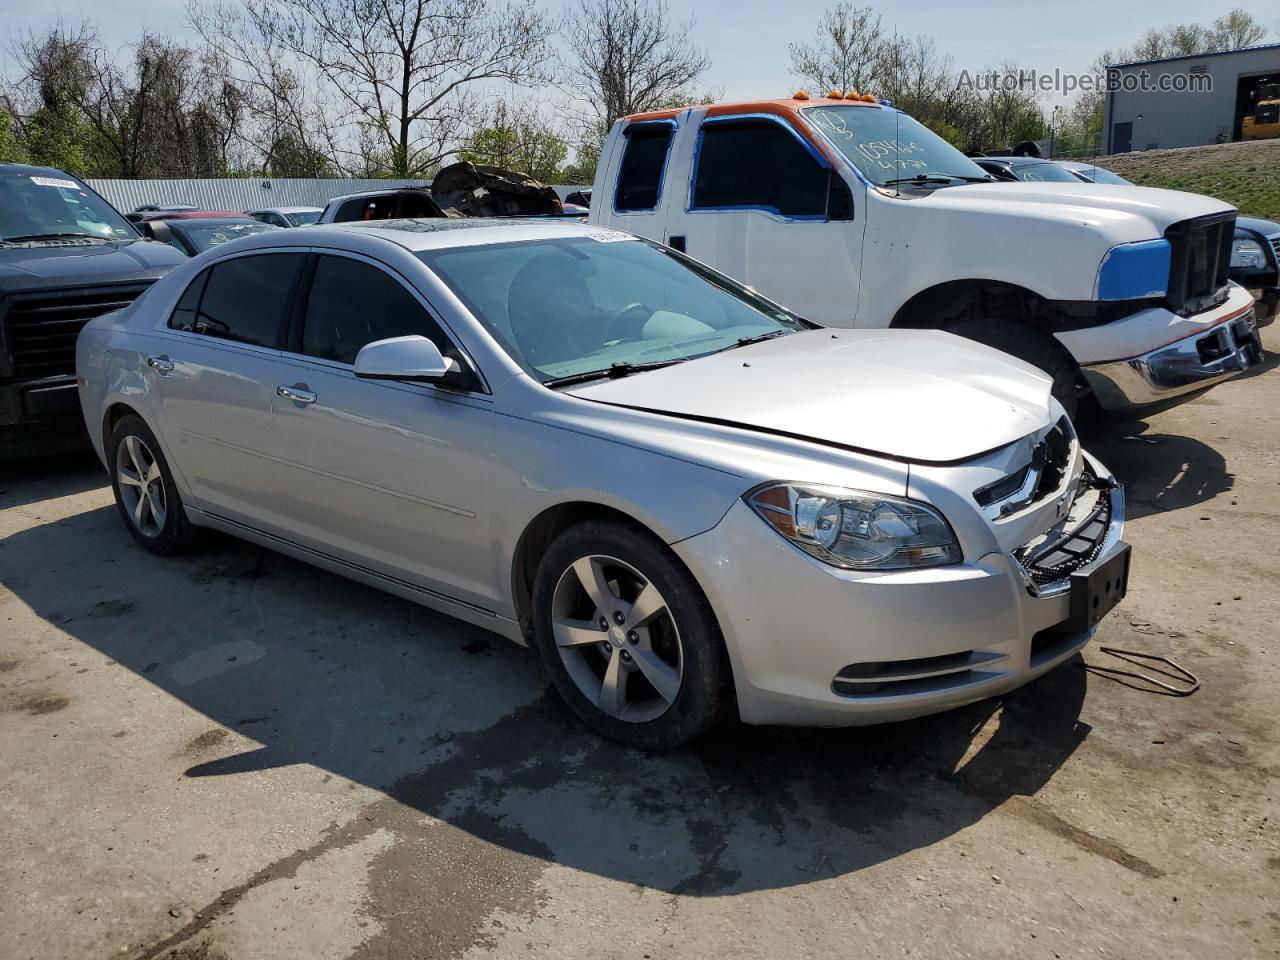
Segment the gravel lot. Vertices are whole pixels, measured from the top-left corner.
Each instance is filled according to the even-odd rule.
[[[548,692],[529,653],[466,625],[257,548],[222,538],[182,560],[157,560],[133,545],[114,511],[99,465],[83,457],[4,468],[0,502],[0,958],[330,958],[589,957],[596,958],[991,957],[1280,957],[1280,720],[1280,377],[1273,357],[1258,372],[1145,422],[1095,426],[1087,442],[1130,486],[1131,595],[1103,625],[1098,642],[1174,656],[1204,680],[1194,697],[1169,698],[1069,664],[1011,696],[909,724],[842,731],[727,728],[686,751],[656,758],[623,751],[579,731]],[[1092,644],[1082,662],[1119,666]],[[1263,335],[1280,349],[1280,328]]]

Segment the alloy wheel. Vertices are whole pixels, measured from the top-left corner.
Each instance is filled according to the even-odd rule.
[[[145,441],[131,433],[121,440],[116,455],[116,475],[120,498],[134,527],[146,537],[156,537],[163,531],[167,514],[167,505],[162,475],[158,460]]]
[[[667,711],[678,696],[683,678],[683,650],[677,625],[667,603],[656,585],[630,564],[609,556],[589,555],[574,561],[560,576],[552,598],[552,634],[565,669],[583,695],[608,716],[634,723],[652,721]]]

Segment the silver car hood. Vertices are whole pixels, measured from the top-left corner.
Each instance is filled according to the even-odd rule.
[[[569,394],[592,401],[787,435],[910,461],[935,464],[960,461],[1006,445],[1050,424],[1060,413],[1052,410],[1051,380],[1038,369],[985,346],[939,331],[822,330],[791,335],[620,379],[594,382],[569,389]]]

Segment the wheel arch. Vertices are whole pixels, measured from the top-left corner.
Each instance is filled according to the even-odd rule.
[[[950,324],[969,319],[1007,319],[1049,334],[1052,322],[1059,315],[1051,301],[1031,289],[1009,281],[984,278],[968,278],[941,282],[917,292],[901,305],[889,325],[896,329],[944,329]]]
[[[665,543],[664,539],[652,528],[621,509],[598,502],[582,500],[573,500],[547,507],[534,517],[525,527],[517,541],[513,554],[510,573],[512,601],[519,626],[526,639],[530,636],[533,585],[540,559],[552,541],[565,530],[584,522],[594,520],[609,520],[634,529]]]

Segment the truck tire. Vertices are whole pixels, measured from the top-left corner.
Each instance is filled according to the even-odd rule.
[[[558,692],[586,727],[625,746],[648,751],[671,750],[706,731],[730,714],[733,705],[731,671],[719,625],[697,581],[661,541],[640,529],[617,521],[586,521],[564,531],[550,544],[536,572],[533,590],[533,642]]]
[[[1000,350],[1041,369],[1053,380],[1052,393],[1072,419],[1076,417],[1079,401],[1076,365],[1067,352],[1050,336],[1011,321],[995,319],[970,319],[945,326],[946,331]]]

